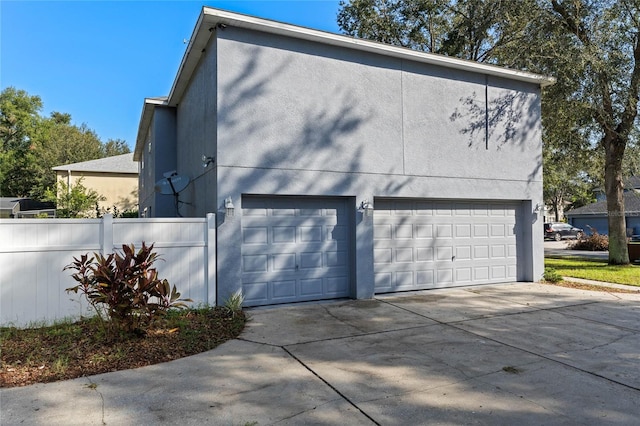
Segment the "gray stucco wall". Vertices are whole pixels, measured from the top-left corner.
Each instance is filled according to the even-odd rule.
[[[202,155],[216,157],[216,125],[217,121],[216,110],[217,87],[216,40],[213,31],[206,50],[192,77],[191,81],[177,107],[177,132],[178,148],[176,157],[178,173],[190,176],[191,182],[187,189],[181,193],[180,199],[185,203],[180,206],[180,213],[186,217],[203,217],[208,213],[216,211],[216,180],[217,160],[206,168],[202,166]]]
[[[457,177],[528,181],[541,181],[539,162],[541,153],[539,91],[535,86],[376,55],[252,32],[228,28],[221,32],[218,44],[219,88],[219,164],[223,166],[276,169],[292,169],[434,177]]]
[[[164,177],[164,173],[176,169],[176,121],[175,108],[156,106],[154,112],[142,153],[143,167],[139,176],[140,211],[148,217],[175,217],[175,210],[172,196],[164,195],[155,192],[155,183]]]
[[[164,178],[164,173],[171,171],[176,169],[176,152],[177,148],[176,133],[176,113],[174,108],[157,106],[154,111],[154,118],[152,124],[153,139],[152,150],[155,150],[155,161],[153,165],[154,171],[154,183]],[[171,195],[155,194],[156,204],[152,212],[153,217],[175,217],[174,197]]]
[[[237,215],[231,220],[218,220],[218,300],[223,301],[241,286],[240,267],[241,250],[242,194],[315,195],[347,197],[355,212],[361,201],[378,197],[408,197],[482,200],[486,199],[521,201],[522,211],[519,227],[520,280],[537,280],[543,272],[542,219],[532,213],[532,206],[542,202],[540,107],[540,94],[537,86],[309,42],[229,27],[216,31],[206,50],[177,109],[178,169],[195,179],[183,198],[193,205],[184,207],[184,216],[201,216],[211,211],[223,214],[224,198],[233,197]],[[373,296],[373,223],[355,218],[355,278],[358,298]],[[202,179],[201,155],[217,152],[216,167]]]

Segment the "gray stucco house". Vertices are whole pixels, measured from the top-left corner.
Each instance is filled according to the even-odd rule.
[[[134,157],[140,163],[139,208],[147,216],[203,216],[210,211],[217,214],[217,268],[218,300],[222,302],[233,292],[242,288],[248,306],[337,298],[370,298],[376,293],[540,279],[543,271],[542,194],[540,91],[554,79],[532,74],[420,52],[204,7],[200,15],[168,97],[145,99]],[[153,191],[156,184],[172,169],[190,181],[177,197]]]

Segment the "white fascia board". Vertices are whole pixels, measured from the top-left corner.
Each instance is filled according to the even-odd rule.
[[[133,159],[135,161],[141,161],[145,140],[153,115],[156,105],[166,106],[167,102],[166,98],[145,98],[140,119]]]
[[[179,102],[183,92],[211,36],[219,24],[242,28],[294,38],[340,47],[358,50],[391,57],[425,63],[433,65],[535,84],[545,87],[555,84],[555,78],[527,72],[435,54],[416,51],[409,49],[332,33],[221,10],[207,7],[203,7],[185,54],[180,65],[179,70],[168,98],[168,105],[175,106]]]

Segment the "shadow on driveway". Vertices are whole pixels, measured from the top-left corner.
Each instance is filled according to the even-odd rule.
[[[385,425],[430,424],[637,424],[640,408],[640,296],[586,291],[539,284],[517,283],[377,296],[374,300],[332,302],[249,310],[250,322],[240,338],[208,352],[159,365],[50,384],[1,390],[0,424],[222,424],[226,425],[309,424],[378,424]]]

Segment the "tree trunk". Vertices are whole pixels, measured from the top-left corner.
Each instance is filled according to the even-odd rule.
[[[560,200],[563,200],[559,197],[554,197],[554,208],[555,222],[559,222],[560,220],[560,218],[559,207],[562,201]]]
[[[606,163],[605,164],[605,187],[608,215],[609,259],[609,265],[621,265],[630,264],[629,259],[627,245],[625,212],[624,207],[622,175],[622,161],[626,143],[619,140],[619,136],[605,136]]]

